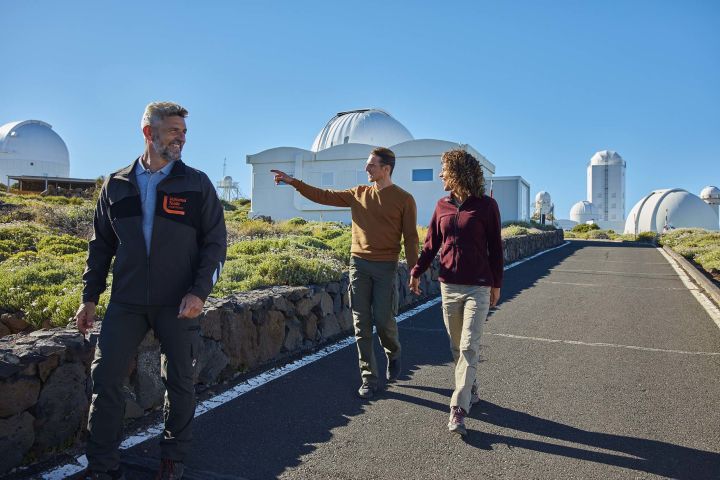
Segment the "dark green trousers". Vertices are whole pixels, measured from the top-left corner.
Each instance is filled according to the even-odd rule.
[[[193,380],[193,371],[200,341],[198,319],[177,319],[178,307],[148,307],[110,302],[101,325],[101,330],[91,371],[93,383],[93,394],[88,423],[87,457],[90,468],[99,471],[109,471],[118,467],[120,462],[119,447],[121,441],[125,407],[125,399],[123,393],[123,381],[127,374],[130,361],[135,355],[137,348],[149,329],[153,329],[161,347],[161,377],[166,389],[164,411],[165,427],[160,445],[162,457],[182,462],[188,452],[192,438],[191,425],[195,408],[195,396]]]
[[[397,262],[389,261],[371,261],[353,256],[350,262],[350,300],[354,323],[354,328],[359,357],[359,364],[362,381],[374,386],[378,385],[378,368],[373,346],[373,326],[376,327],[380,342],[385,351],[388,361],[399,357],[401,353],[397,324],[395,320],[398,304],[396,285]]]

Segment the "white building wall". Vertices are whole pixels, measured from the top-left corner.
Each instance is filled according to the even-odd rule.
[[[615,225],[624,225],[625,217],[625,164],[620,165],[589,165],[587,171],[588,176],[587,189],[587,200],[592,202],[595,206],[598,216],[598,222],[608,222]]]
[[[347,223],[351,222],[350,209],[320,205],[306,199],[290,186],[275,186],[271,169],[280,169],[316,187],[339,190],[350,188],[362,183],[367,183],[367,176],[364,170],[368,155],[375,146],[359,144],[343,144],[316,152],[290,147],[280,147],[247,156],[247,162],[253,166],[252,199],[251,216],[266,215],[278,220],[300,217],[310,220],[339,221]],[[495,170],[495,166],[470,146],[439,140],[426,139],[409,141],[390,147],[396,155],[396,164],[393,176],[393,182],[414,196],[417,206],[417,224],[428,225],[437,200],[447,195],[438,176],[440,169],[440,159],[443,152],[452,148],[464,147],[481,162],[485,176],[489,178]],[[426,180],[413,180],[413,170],[420,170]],[[529,190],[528,186],[526,207],[529,211]]]
[[[529,221],[531,216],[530,203],[530,186],[522,177],[517,176],[513,177],[492,177],[493,197],[497,202],[500,212],[502,222],[513,220]],[[490,181],[488,179],[488,195]]]

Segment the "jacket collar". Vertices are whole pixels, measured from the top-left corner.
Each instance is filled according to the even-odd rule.
[[[131,164],[116,172],[113,176],[115,178],[135,183],[135,179],[134,170],[136,165],[140,160],[141,157],[137,157]],[[186,172],[186,165],[180,160],[174,161],[173,167],[167,177],[163,181],[176,176],[184,176]]]

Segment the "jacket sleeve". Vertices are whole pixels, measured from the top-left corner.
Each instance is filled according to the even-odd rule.
[[[223,208],[216,191],[208,177],[203,172],[201,184],[203,199],[201,213],[201,226],[198,240],[199,244],[199,260],[198,267],[195,273],[194,282],[189,292],[203,300],[207,299],[218,280],[224,265],[226,257],[227,239]]]
[[[100,294],[107,288],[107,277],[112,259],[116,252],[118,239],[111,225],[109,208],[108,191],[108,185],[110,176],[103,184],[95,209],[93,223],[93,234],[88,245],[88,253],[85,270],[83,274],[83,284],[82,303],[91,302],[98,303]]]
[[[497,288],[501,288],[503,279],[504,252],[501,235],[501,222],[499,210],[497,202],[491,198],[491,207],[489,210],[489,215],[486,227],[489,262],[490,269],[493,277],[492,287]]]
[[[436,206],[432,216],[422,250],[419,256],[416,264],[411,271],[411,277],[420,277],[428,268],[434,259],[438,252],[442,243],[442,238],[439,226],[438,215],[438,210]]]
[[[296,179],[292,183],[292,185],[300,194],[314,202],[325,205],[341,207],[350,207],[354,199],[354,192],[352,189],[348,190],[331,190],[321,189],[307,184],[300,180]]]

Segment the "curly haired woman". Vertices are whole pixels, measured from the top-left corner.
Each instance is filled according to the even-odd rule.
[[[481,167],[477,159],[464,150],[450,150],[443,154],[440,175],[444,188],[450,195],[439,200],[436,205],[419,260],[411,272],[410,289],[419,295],[419,278],[440,251],[440,275],[443,315],[455,364],[455,387],[450,404],[449,431],[463,435],[467,433],[464,420],[471,406],[479,401],[476,379],[482,329],[490,308],[496,305],[500,295],[503,273],[503,253],[499,210],[496,201],[485,194],[484,179]]]

